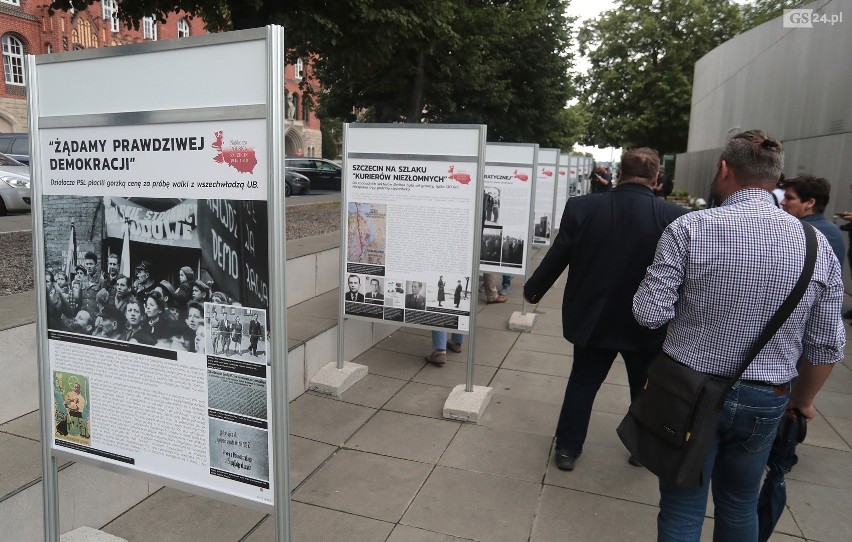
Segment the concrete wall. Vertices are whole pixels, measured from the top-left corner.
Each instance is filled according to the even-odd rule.
[[[847,173],[852,169],[852,59],[852,0],[821,0],[804,6],[828,15],[843,13],[843,22],[834,25],[814,24],[814,28],[784,28],[780,18],[769,21],[719,46],[697,62],[695,68],[688,148],[686,153],[678,155],[675,182],[675,190],[685,189],[695,196],[707,197],[721,146],[733,132],[760,127],[784,141],[786,154],[784,173],[789,177],[806,173],[824,177],[833,183],[832,197],[826,214],[852,209],[852,200]]]

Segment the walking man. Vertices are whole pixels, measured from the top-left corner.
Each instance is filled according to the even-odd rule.
[[[658,177],[659,157],[654,149],[639,148],[626,151],[622,157],[621,179],[614,190],[569,199],[566,204],[558,236],[538,268],[524,286],[524,297],[532,303],[538,303],[564,270],[570,267],[562,308],[563,335],[574,347],[574,361],[566,389],[556,433],[555,459],[558,469],[571,471],[583,449],[595,397],[618,352],[624,357],[630,388],[631,399],[643,388],[649,362],[659,353],[665,334],[664,330],[648,330],[638,325],[632,315],[633,295],[653,258],[658,239],[667,225],[687,211],[657,198],[652,189]]]
[[[662,235],[654,260],[634,297],[633,312],[638,322],[651,329],[669,324],[663,350],[675,360],[695,370],[727,378],[734,374],[762,329],[792,289],[803,268],[805,257],[805,234],[798,219],[776,207],[771,193],[783,167],[783,145],[762,131],[753,130],[733,135],[721,153],[711,191],[721,206],[689,214],[673,222]],[[760,482],[779,422],[786,410],[798,409],[809,420],[815,416],[813,401],[835,363],[843,358],[845,337],[841,315],[843,293],[840,266],[826,238],[817,231],[819,245],[813,277],[799,305],[727,394],[717,432],[704,466],[704,487],[680,488],[660,483],[660,509],[657,522],[659,541],[699,541],[711,483],[715,507],[714,540],[753,542],[758,539],[757,505]],[[804,353],[795,388],[790,392],[790,380],[797,376],[797,362]]]

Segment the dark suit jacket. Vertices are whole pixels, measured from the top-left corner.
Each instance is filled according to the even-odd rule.
[[[345,295],[345,300],[347,301],[364,302],[364,294],[363,294],[359,292],[353,294],[352,292],[348,291],[347,291]]]
[[[630,351],[652,351],[661,348],[666,329],[650,330],[639,326],[632,315],[632,299],[654,256],[659,238],[667,225],[688,211],[680,207],[657,198],[649,187],[636,184],[623,184],[608,192],[571,198],[567,201],[558,235],[542,262],[525,285],[524,294],[532,303],[538,303],[564,270],[570,265],[562,310],[564,338],[576,345]]]
[[[425,296],[420,295],[416,302],[414,294],[407,294],[405,297],[405,308],[425,310]]]

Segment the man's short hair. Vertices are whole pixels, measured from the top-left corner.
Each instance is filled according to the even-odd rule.
[[[660,166],[659,155],[656,150],[646,147],[630,149],[624,152],[621,159],[621,175],[622,179],[636,177],[651,180],[656,180]]]
[[[374,278],[373,278],[369,281],[372,283],[380,284],[378,279]]]
[[[773,187],[781,174],[784,163],[783,144],[762,130],[748,130],[735,135],[727,142],[720,156],[720,161],[724,160],[733,171],[741,185],[754,184],[764,185],[768,188]]]
[[[421,281],[412,281],[412,287],[415,284],[417,284],[419,288],[422,288],[423,284]]]
[[[351,274],[347,277],[347,281],[352,278],[356,278],[359,282],[360,284],[360,277],[356,276],[358,275]]]
[[[120,280],[124,280],[126,281],[126,285],[130,286],[130,282],[129,277],[123,274],[119,273],[120,274],[116,275],[115,282],[116,283]]]
[[[96,264],[98,260],[98,259],[94,252],[89,251],[85,253],[84,257],[84,261],[87,260],[93,260]]]
[[[792,179],[788,179],[783,182],[782,188],[787,189],[792,189],[803,202],[813,199],[815,200],[813,211],[817,213],[823,213],[829,201],[829,197],[831,186],[829,182],[824,178],[820,178],[808,175],[804,175]]]
[[[124,313],[118,309],[111,305],[108,305],[103,308],[100,315],[103,320],[110,320],[116,322],[120,327],[124,327],[125,320]]]
[[[108,256],[108,260],[113,259],[115,259],[117,262],[119,258],[118,254],[114,253],[110,253]]]

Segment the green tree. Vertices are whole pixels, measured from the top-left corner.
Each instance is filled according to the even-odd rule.
[[[570,21],[565,14],[568,0],[305,0],[296,3],[267,0],[121,0],[118,15],[124,23],[134,25],[144,16],[162,17],[179,9],[203,17],[210,31],[250,28],[271,24],[283,24],[291,62],[297,57],[310,59],[322,88],[319,95],[303,81],[303,94],[318,99],[318,113],[322,118],[336,117],[352,121],[357,115],[364,119],[385,122],[447,122],[488,124],[490,140],[536,141],[543,145],[565,147],[583,130],[578,124],[583,117],[564,107],[574,92],[567,75],[573,59],[566,53],[570,39]],[[95,0],[54,0],[51,5],[55,9],[81,8]]]
[[[772,19],[781,16],[784,10],[796,8],[808,3],[801,0],[756,0],[751,3],[742,5],[743,25],[743,31],[750,29]]]
[[[737,5],[729,0],[622,0],[617,7],[603,14],[580,31],[580,51],[588,54],[591,65],[589,72],[583,79],[583,100],[590,118],[584,139],[587,144],[603,146],[650,146],[664,153],[682,152],[686,149],[692,93],[692,81],[695,62],[712,49],[737,34],[742,29],[742,15]]]

